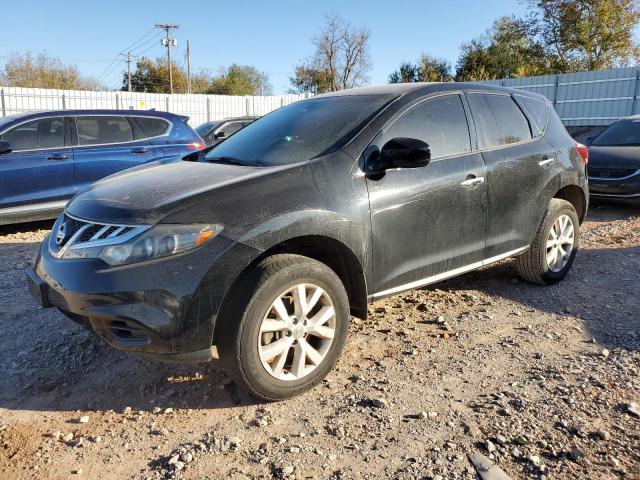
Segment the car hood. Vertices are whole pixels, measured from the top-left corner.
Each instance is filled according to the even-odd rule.
[[[589,167],[600,168],[627,169],[633,169],[640,168],[640,146],[591,146],[589,149]]]
[[[230,186],[237,188],[236,184],[272,174],[287,167],[250,167],[225,164],[183,161],[175,162],[157,162],[134,168],[108,177],[95,183],[88,189],[76,195],[66,207],[66,212],[72,216],[91,221],[118,224],[156,224],[168,215],[205,201],[212,194]]]

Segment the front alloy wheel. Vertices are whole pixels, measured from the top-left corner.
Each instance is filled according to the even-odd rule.
[[[338,276],[326,265],[313,259],[299,255],[287,254],[268,257],[258,263],[234,289],[234,297],[227,302],[218,321],[223,323],[216,329],[216,342],[223,367],[232,378],[252,395],[265,400],[277,400],[291,397],[311,388],[323,379],[337,361],[347,334],[349,318],[349,303],[345,288]]]
[[[335,311],[330,296],[319,286],[301,283],[282,292],[273,302],[262,320],[258,342],[259,356],[266,371],[277,379],[288,381],[301,379],[315,370],[322,362],[330,349],[335,333]]]

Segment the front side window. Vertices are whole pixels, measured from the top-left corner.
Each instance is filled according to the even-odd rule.
[[[640,146],[640,119],[624,119],[614,123],[599,134],[590,145],[597,146]]]
[[[511,97],[507,95],[470,93],[468,97],[472,109],[481,148],[492,148],[521,142],[532,139],[531,131],[528,121],[523,113]]]
[[[384,134],[385,141],[393,138],[402,137],[419,139],[429,144],[432,159],[455,155],[471,151],[470,135],[466,116],[463,104],[459,95],[447,95],[428,100],[412,108],[392,125]]]
[[[64,146],[64,117],[51,118],[41,119],[25,123],[14,128],[6,132],[2,135],[2,140],[7,141],[11,144],[13,151],[17,152],[20,151],[59,148]]]
[[[282,165],[305,161],[334,152],[345,144],[378,112],[396,96],[390,95],[341,95],[315,98],[297,102],[277,110],[255,121],[209,151],[204,157],[203,161],[229,162],[252,166],[269,166]]]
[[[78,141],[79,146],[110,144],[130,142],[134,140],[132,127],[125,117],[111,116],[81,116],[76,118]]]

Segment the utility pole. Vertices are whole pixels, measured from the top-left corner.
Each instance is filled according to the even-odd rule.
[[[127,52],[127,76],[128,92],[132,92],[131,75],[131,68],[132,56],[131,52]]]
[[[191,79],[190,58],[190,43],[188,39],[187,42],[186,50],[187,72],[187,93],[191,95]]]
[[[175,38],[171,38],[170,35],[171,30],[179,29],[179,25],[175,24],[155,24],[156,28],[159,28],[165,30],[166,36],[161,42],[163,46],[166,46],[167,50],[168,67],[169,73],[170,94],[173,94],[173,78],[172,74],[171,51],[171,47],[177,45],[177,42]]]

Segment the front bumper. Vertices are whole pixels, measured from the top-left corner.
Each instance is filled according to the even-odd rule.
[[[175,361],[201,361],[210,355],[217,314],[228,289],[240,272],[259,252],[244,245],[219,236],[201,248],[184,254],[146,262],[111,268],[98,259],[57,259],[48,252],[48,236],[43,242],[31,268],[27,272],[27,281],[30,293],[43,308],[56,307],[72,319],[92,330],[115,348]]]
[[[631,199],[635,198],[640,199],[640,169],[633,174],[620,178],[589,177],[589,188],[591,197],[606,198],[623,198]]]

